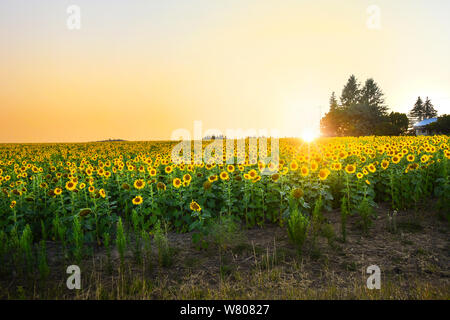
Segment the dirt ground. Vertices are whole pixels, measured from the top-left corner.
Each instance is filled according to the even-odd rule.
[[[342,298],[346,299],[387,298],[425,299],[429,298],[450,299],[450,248],[448,223],[429,208],[413,211],[399,211],[396,218],[396,230],[392,230],[392,226],[389,222],[387,206],[381,205],[376,209],[377,215],[366,235],[359,226],[359,216],[349,216],[347,238],[345,244],[341,238],[339,210],[324,213],[326,221],[333,227],[335,237],[319,237],[315,246],[308,240],[300,257],[289,239],[286,228],[268,224],[261,228],[255,228],[237,233],[231,241],[219,245],[212,243],[206,250],[199,250],[192,243],[190,234],[168,233],[169,244],[172,248],[172,260],[169,266],[158,265],[156,254],[157,249],[153,247],[153,257],[145,264],[134,263],[132,251],[128,252],[125,267],[119,272],[119,253],[113,249],[111,267],[107,268],[105,248],[96,247],[94,255],[82,263],[82,289],[75,292],[67,289],[65,283],[68,276],[65,272],[66,265],[56,253],[61,251],[54,243],[48,242],[49,263],[52,274],[45,284],[35,281],[2,276],[0,280],[0,297],[4,299],[20,297],[30,298],[129,299],[216,299],[265,299]],[[365,269],[372,264],[380,267],[382,292],[378,295],[367,291],[365,282],[369,276]]]

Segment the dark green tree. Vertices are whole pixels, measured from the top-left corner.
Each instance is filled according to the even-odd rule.
[[[384,130],[379,134],[386,135],[403,135],[407,133],[408,131],[409,124],[409,120],[406,114],[397,112],[391,112],[386,118],[386,122],[383,122],[383,128]]]
[[[424,111],[424,115],[425,119],[433,118],[437,116],[437,111],[435,110],[433,105],[428,97],[427,97],[425,102],[423,106]]]
[[[344,136],[349,135],[350,120],[347,115],[347,111],[341,108],[333,109],[330,108],[330,111],[320,120],[320,124],[322,135],[327,136]]]
[[[343,135],[343,127],[342,122],[344,118],[342,115],[343,109],[339,105],[336,97],[335,92],[332,92],[329,102],[330,106],[330,109],[320,121],[321,131],[323,135],[328,136],[339,136]]]
[[[450,115],[445,114],[438,117],[436,122],[430,123],[432,124],[427,125],[427,129],[433,132],[440,134],[450,135]]]
[[[375,134],[374,129],[378,121],[376,116],[373,113],[369,106],[365,104],[359,103],[349,107],[346,111],[346,118],[348,119],[347,126],[347,135],[355,136],[359,136],[370,135]]]
[[[347,128],[348,134],[354,136],[370,135],[379,134],[379,127],[381,127],[383,123],[387,121],[387,108],[384,103],[384,95],[382,91],[374,80],[371,78],[366,80],[363,88],[359,90],[358,99],[356,102],[344,108],[347,114],[346,118],[349,120]],[[353,83],[352,79],[349,83]]]
[[[330,99],[330,111],[333,111],[339,108],[338,102],[335,95],[335,92],[333,91],[331,96]]]
[[[381,119],[378,119],[388,114],[387,113],[388,107],[385,105],[384,94],[375,81],[371,78],[367,79],[363,88],[362,87],[359,103],[367,107],[367,109],[370,113],[374,121],[377,121]]]
[[[342,91],[340,99],[343,107],[349,107],[358,103],[360,99],[360,91],[359,84],[355,76],[351,75],[348,80]]]
[[[424,118],[425,120],[425,111],[424,107],[423,102],[420,96],[419,96],[416,101],[414,105],[414,106],[409,113],[409,117],[410,117],[412,123],[415,123],[423,120]]]

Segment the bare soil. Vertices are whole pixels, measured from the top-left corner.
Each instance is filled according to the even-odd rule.
[[[218,245],[212,242],[207,249],[198,250],[191,240],[191,234],[168,233],[169,244],[172,248],[172,263],[168,266],[159,266],[157,256],[157,248],[153,248],[152,257],[145,264],[135,263],[132,251],[128,251],[125,267],[120,270],[119,252],[113,250],[109,269],[105,248],[96,246],[92,257],[84,261],[81,267],[83,288],[79,290],[68,290],[65,284],[68,276],[65,272],[68,262],[63,259],[59,245],[52,242],[47,243],[51,276],[44,282],[33,279],[23,279],[17,275],[0,276],[0,298],[4,298],[97,299],[178,299],[182,298],[195,299],[241,299],[303,299],[330,298],[357,299],[374,298],[425,299],[429,298],[450,299],[450,242],[448,222],[430,208],[398,212],[396,219],[396,230],[392,230],[393,223],[388,218],[389,207],[381,204],[376,210],[377,214],[367,234],[362,232],[359,216],[349,216],[346,243],[341,240],[340,210],[325,213],[325,219],[333,227],[334,237],[318,237],[315,246],[308,240],[301,256],[289,240],[285,227],[267,224],[263,227],[244,230],[234,236],[234,240]],[[381,271],[382,287],[380,294],[366,289],[367,267],[371,265],[378,265]]]

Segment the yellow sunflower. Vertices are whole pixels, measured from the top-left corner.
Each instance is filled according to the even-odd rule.
[[[70,191],[76,190],[75,189],[77,184],[72,181],[68,181],[65,186],[66,189]]]
[[[258,172],[257,174],[256,170],[253,169],[249,171],[248,174],[251,180],[252,179],[253,179],[257,177],[258,176]]]
[[[200,212],[202,209],[200,205],[196,202],[193,199],[190,204],[190,209],[193,211]]]
[[[348,174],[352,174],[355,173],[356,169],[356,166],[352,164],[348,164],[345,168],[345,170]]]
[[[145,182],[143,179],[139,179],[134,182],[134,187],[139,190],[144,188],[146,183]]]
[[[173,167],[171,167],[170,165],[165,167],[165,172],[169,174],[170,173],[173,171]]]
[[[227,171],[231,173],[235,171],[235,169],[234,165],[230,164],[227,166]]]
[[[309,170],[306,166],[302,166],[300,172],[301,170],[301,175],[305,177],[306,176],[309,174]]]
[[[296,171],[298,168],[298,164],[296,160],[294,160],[290,163],[289,167],[291,171]]]
[[[220,179],[223,180],[227,180],[229,179],[229,175],[228,172],[224,171],[223,170],[220,174]]]
[[[392,162],[396,164],[400,162],[401,158],[399,155],[394,155],[392,158]]]
[[[132,203],[135,205],[139,205],[143,203],[143,198],[139,195],[132,199]]]
[[[181,179],[177,178],[174,178],[173,181],[173,185],[175,188],[179,188],[180,187],[182,183]]]
[[[326,180],[330,173],[330,171],[329,170],[325,168],[326,169],[321,169],[319,172],[319,176],[320,180]]]
[[[429,159],[429,156],[428,156],[424,154],[421,158],[420,160],[422,163],[426,163]]]

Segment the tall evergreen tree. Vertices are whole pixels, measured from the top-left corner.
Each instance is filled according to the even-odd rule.
[[[348,80],[342,91],[340,99],[341,103],[344,108],[347,108],[358,103],[360,98],[360,91],[359,84],[355,76],[351,75]]]
[[[330,111],[332,111],[337,110],[339,106],[338,107],[338,102],[336,98],[335,92],[333,91],[331,96],[330,99],[329,104],[330,102]]]
[[[427,97],[425,102],[423,106],[424,111],[424,115],[425,119],[433,118],[437,116],[437,111],[435,110],[433,105],[428,97]]]
[[[363,88],[362,87],[359,103],[367,108],[371,115],[372,121],[377,121],[381,117],[387,115],[388,108],[384,103],[384,94],[375,81],[371,78],[367,79]]]
[[[418,122],[423,120],[425,116],[425,111],[424,107],[423,102],[420,96],[419,96],[416,101],[413,108],[409,113],[410,119],[411,117],[412,122]]]

